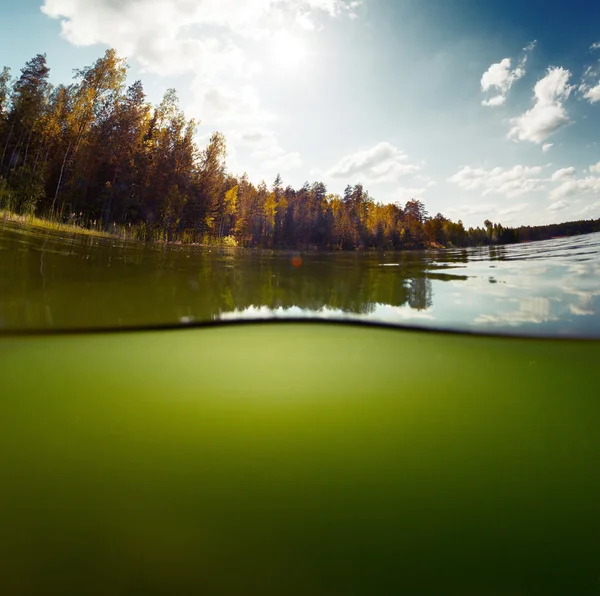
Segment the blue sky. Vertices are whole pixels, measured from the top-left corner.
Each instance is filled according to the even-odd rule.
[[[74,69],[90,64],[110,46],[129,59],[131,81],[141,77],[150,100],[157,103],[168,86],[177,88],[184,111],[202,122],[198,134],[202,142],[216,129],[228,138],[229,170],[271,183],[279,171],[285,183],[299,186],[306,181],[322,180],[332,192],[342,193],[345,184],[362,182],[377,201],[390,202],[421,198],[432,214],[439,211],[468,225],[479,225],[487,218],[509,225],[543,223],[600,216],[600,2],[576,1],[369,0],[41,0],[0,0],[0,60],[17,74],[25,61],[39,52],[47,52],[53,83],[68,81]]]

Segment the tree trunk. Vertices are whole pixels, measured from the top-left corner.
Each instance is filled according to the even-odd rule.
[[[33,133],[33,125],[32,127],[29,136],[25,153],[23,164],[23,166],[25,166],[27,162],[29,150]]]
[[[22,134],[14,148],[9,161],[9,166],[8,170],[10,170],[13,163],[14,163],[15,155],[20,148],[23,140],[23,136]]]
[[[72,145],[72,140],[68,146],[63,159],[59,176],[51,208],[51,212],[53,215],[62,180],[67,159]]]
[[[2,166],[3,165],[7,149],[8,149],[8,145],[12,137],[12,135],[14,128],[14,120],[13,120],[3,151],[1,160],[0,161],[0,166]]]

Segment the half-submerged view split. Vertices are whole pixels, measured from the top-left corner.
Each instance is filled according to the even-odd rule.
[[[588,2],[429,0],[36,0],[0,4],[0,566],[1,592],[17,596],[102,594],[329,595],[589,595],[598,593],[600,550],[600,399],[600,7]]]

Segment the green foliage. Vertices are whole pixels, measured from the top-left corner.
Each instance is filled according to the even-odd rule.
[[[11,178],[11,185],[16,201],[15,205],[17,212],[27,214],[34,214],[38,203],[44,196],[44,179],[39,169],[35,171],[28,165],[24,165],[16,170]]]
[[[236,240],[234,236],[227,236],[223,238],[221,242],[222,246],[229,247],[237,247],[238,245]]]

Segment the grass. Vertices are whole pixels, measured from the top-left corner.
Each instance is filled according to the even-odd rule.
[[[112,223],[108,230],[101,229],[99,221],[90,222],[90,227],[86,227],[72,223],[67,223],[48,218],[37,217],[33,214],[19,214],[10,209],[10,205],[2,205],[0,200],[0,220],[10,221],[37,229],[69,234],[77,234],[94,237],[136,241],[148,241],[158,244],[178,244],[215,247],[219,246],[231,248],[237,247],[237,243],[233,237],[228,236],[216,241],[205,238],[203,242],[197,242],[185,233],[169,240],[165,231],[158,230],[152,230],[150,240],[145,223],[133,225],[119,225]]]
[[[71,224],[64,223],[37,217],[31,214],[18,214],[4,209],[0,211],[0,219],[17,223],[24,225],[46,230],[67,233],[75,233],[88,236],[107,238],[125,238],[124,234],[116,233],[112,233],[100,230],[87,228]]]
[[[100,238],[116,238],[124,240],[145,240],[146,227],[136,225],[118,226],[114,223],[107,229],[102,229],[100,221],[87,221],[87,226],[81,225],[82,221],[60,221],[61,217],[59,213],[52,217],[38,217],[32,211],[25,209],[19,214],[13,195],[2,186],[0,178],[0,220],[15,222],[17,224],[43,230],[69,234],[76,234]]]

